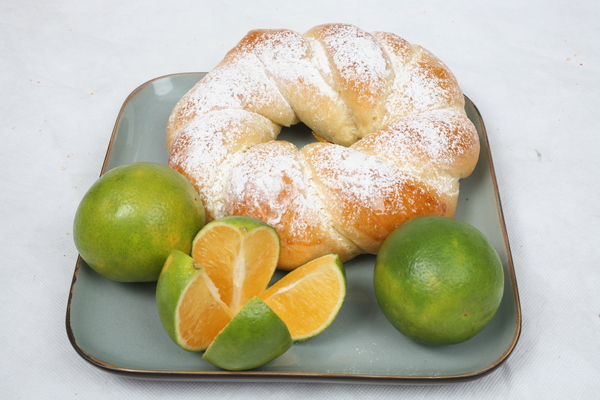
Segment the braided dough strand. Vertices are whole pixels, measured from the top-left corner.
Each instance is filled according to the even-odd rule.
[[[471,175],[479,155],[479,140],[476,130],[464,111],[464,97],[452,72],[430,52],[391,33],[380,32],[368,33],[348,24],[328,24],[315,27],[304,34],[284,29],[251,31],[226,55],[222,62],[191,89],[175,106],[167,125],[167,144],[170,166],[185,175],[199,191],[210,220],[229,215],[247,215],[260,219],[276,228],[281,238],[282,247],[279,268],[289,270],[326,253],[338,253],[344,262],[361,253],[376,254],[383,241],[395,228],[411,218],[422,215],[454,215],[459,192],[459,179]],[[299,149],[291,143],[276,140],[282,126],[291,126],[301,121],[325,140]]]

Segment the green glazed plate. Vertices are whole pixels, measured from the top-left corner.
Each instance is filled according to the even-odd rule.
[[[476,226],[491,240],[502,258],[506,278],[504,297],[498,312],[490,324],[480,333],[469,341],[452,346],[430,347],[414,343],[395,330],[382,314],[375,299],[372,283],[374,256],[362,256],[345,263],[348,282],[347,298],[337,318],[328,329],[318,336],[296,344],[282,356],[256,370],[239,372],[224,372],[201,358],[201,353],[186,352],[173,343],[162,327],[156,308],[153,283],[128,284],[113,282],[98,275],[78,257],[69,296],[66,318],[67,335],[75,350],[93,365],[109,372],[140,378],[186,380],[225,381],[270,381],[376,383],[402,384],[456,382],[477,378],[491,372],[507,359],[515,347],[521,331],[521,313],[516,279],[485,129],[480,114],[472,102],[466,98],[466,111],[479,132],[482,146],[481,156],[475,171],[470,177],[461,181],[461,194],[456,216]],[[126,100],[118,116],[101,173],[125,163],[145,161],[167,164],[165,137],[166,122],[174,105],[204,74],[186,73],[159,77],[140,86]],[[305,127],[300,125],[284,130],[280,136],[301,146],[315,139]]]

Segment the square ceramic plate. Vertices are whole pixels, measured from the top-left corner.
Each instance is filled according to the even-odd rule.
[[[202,359],[200,353],[189,353],[179,348],[164,331],[157,313],[154,296],[155,283],[129,284],[113,282],[98,275],[79,258],[76,265],[68,302],[66,321],[68,336],[74,348],[85,360],[106,371],[134,377],[157,379],[251,381],[300,381],[374,383],[425,383],[456,382],[483,376],[498,367],[514,349],[521,330],[521,314],[516,280],[485,130],[482,119],[472,102],[467,98],[466,110],[479,132],[482,145],[481,157],[474,173],[461,182],[461,195],[456,216],[479,228],[492,242],[502,258],[506,278],[504,297],[497,313],[489,325],[473,339],[457,345],[433,347],[416,344],[397,332],[382,314],[375,299],[372,283],[374,256],[361,256],[345,264],[348,283],[347,298],[337,318],[328,329],[317,337],[295,344],[284,355],[256,370],[239,372],[222,371]],[[171,75],[154,79],[137,88],[126,100],[118,116],[101,173],[125,163],[147,161],[166,164],[165,128],[167,119],[174,105],[204,74],[197,73]],[[282,132],[281,136],[301,146],[313,138],[301,125]]]

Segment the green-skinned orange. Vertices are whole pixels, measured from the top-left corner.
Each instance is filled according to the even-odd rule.
[[[154,163],[140,162],[117,167],[107,172],[95,182],[81,200],[74,219],[73,234],[76,247],[84,261],[98,273],[112,280],[126,282],[141,282],[156,281],[167,258],[172,250],[178,250],[190,254],[193,239],[205,222],[205,212],[198,194],[192,185],[183,175],[164,165]]]
[[[378,302],[385,316],[400,332],[417,342],[432,345],[445,345],[463,342],[478,334],[492,319],[498,310],[504,291],[504,274],[502,264],[497,252],[486,237],[478,230],[469,224],[454,218],[433,216],[425,216],[412,219],[395,230],[384,242],[377,256],[374,274],[374,287]]]

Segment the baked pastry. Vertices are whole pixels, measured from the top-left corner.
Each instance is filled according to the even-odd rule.
[[[170,166],[185,175],[197,189],[204,203],[209,221],[228,215],[247,215],[260,219],[276,228],[281,238],[282,248],[279,268],[289,270],[326,253],[338,253],[344,262],[361,253],[376,253],[383,241],[395,228],[411,218],[422,215],[452,216],[456,208],[460,179],[471,174],[479,155],[479,139],[475,128],[465,113],[463,95],[452,72],[430,52],[391,33],[367,33],[351,24],[328,24],[315,27],[303,34],[285,29],[251,31],[228,53],[220,64],[203,78],[178,102],[169,118],[166,137]],[[290,126],[302,121],[322,140],[299,149],[290,142],[276,140],[282,126]]]

